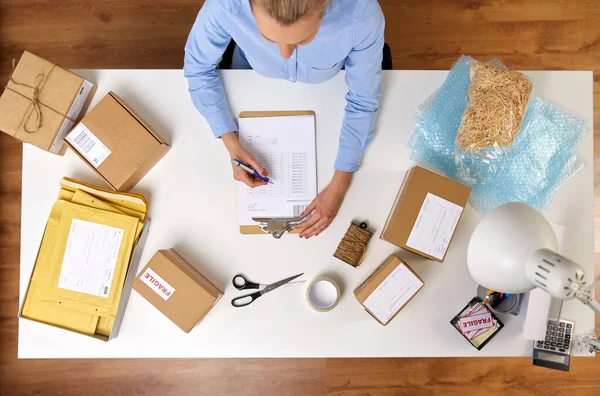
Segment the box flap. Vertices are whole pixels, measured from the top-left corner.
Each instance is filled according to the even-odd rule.
[[[199,284],[203,287],[212,295],[217,298],[224,293],[211,282],[201,274],[190,264],[186,261],[173,249],[168,250],[164,250],[162,251],[168,258],[191,278],[195,280]]]
[[[168,144],[159,134],[155,132],[153,128],[150,126],[136,113],[117,95],[113,92],[109,90],[109,94],[118,102],[141,124],[153,135],[156,140],[162,143]]]

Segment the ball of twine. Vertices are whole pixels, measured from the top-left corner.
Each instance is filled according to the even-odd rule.
[[[372,233],[366,230],[367,224],[362,222],[360,226],[351,223],[348,229],[337,248],[334,254],[335,257],[355,267],[359,266],[366,250],[368,243],[372,237]]]

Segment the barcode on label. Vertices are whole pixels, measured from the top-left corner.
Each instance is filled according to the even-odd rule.
[[[92,165],[97,168],[101,165],[112,152],[93,132],[82,123],[80,123],[64,138],[72,147],[76,151],[88,161]]]
[[[108,295],[108,293],[109,287],[107,286],[104,287],[104,291],[103,293],[104,295]]]
[[[82,130],[76,137],[74,140],[75,144],[77,144],[80,149],[87,154],[96,144],[96,142],[87,134],[85,130]]]
[[[301,215],[308,206],[309,205],[293,205],[293,217],[300,217]]]

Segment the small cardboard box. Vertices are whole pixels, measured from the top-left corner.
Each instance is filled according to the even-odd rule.
[[[207,314],[222,296],[223,292],[197,271],[172,249],[168,250],[160,250],[155,254],[133,282],[133,288],[143,297],[185,332],[189,333]]]
[[[354,290],[354,294],[356,298],[370,315],[381,324],[385,326],[405,307],[420,290],[424,285],[423,281],[410,267],[410,266],[395,255],[390,255],[386,259],[361,285]]]
[[[25,50],[12,74],[0,99],[0,130],[24,142],[29,143],[42,149],[57,154],[64,154],[66,148],[63,144],[63,139],[77,121],[85,112],[90,103],[96,88],[93,84],[81,77],[59,66],[41,58]]]
[[[66,144],[116,191],[126,191],[130,189],[163,157],[170,148],[163,138],[159,135],[136,114],[128,105],[113,92],[109,92],[73,129],[65,138]]]
[[[459,221],[470,196],[471,188],[421,167],[415,165],[406,175],[382,232],[380,238],[397,246],[437,262],[443,262]]]

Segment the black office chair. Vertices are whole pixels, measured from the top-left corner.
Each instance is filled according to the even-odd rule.
[[[223,55],[222,61],[220,62],[219,69],[231,69],[233,54],[236,45],[234,41],[235,40],[231,40],[226,50]],[[391,47],[386,43],[384,43],[383,51],[382,70],[393,70],[392,60]]]

